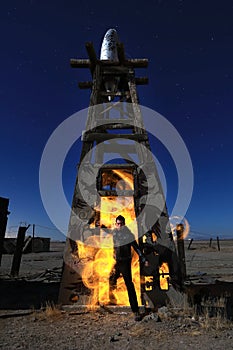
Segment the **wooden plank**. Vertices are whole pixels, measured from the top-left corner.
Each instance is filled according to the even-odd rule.
[[[90,68],[91,64],[90,60],[88,59],[77,59],[71,58],[70,60],[70,64],[72,68]]]
[[[148,65],[148,59],[144,58],[140,59],[129,59],[125,61],[125,65],[130,66],[128,67],[139,68],[146,68]]]
[[[101,171],[110,169],[116,169],[135,170],[135,166],[136,165],[127,163],[125,164],[105,164],[101,166]],[[97,167],[99,168],[99,165],[96,166]],[[93,166],[95,167],[95,165]]]
[[[116,190],[118,191],[114,190],[99,190],[98,192],[101,197],[105,197],[118,196],[127,197],[131,197],[135,195],[135,191],[133,190]]]
[[[85,46],[86,46],[86,48],[91,64],[92,65],[96,65],[97,63],[97,58],[95,50],[92,42],[87,42]]]
[[[16,246],[16,248],[13,259],[11,271],[11,276],[18,276],[21,260],[23,248],[24,246],[24,241],[26,232],[30,225],[26,226],[28,227],[19,227],[18,232]]]
[[[82,137],[82,141],[89,141],[87,142],[96,141],[105,141],[113,139],[119,138],[137,141],[146,141],[147,139],[147,135],[143,134],[117,134],[99,133],[84,133]]]
[[[97,127],[99,125],[104,126],[106,130],[109,129],[132,129],[135,127],[131,124],[127,124],[126,122],[122,123],[110,122],[112,123],[107,122],[106,123],[104,119],[103,122],[99,123],[97,123]]]

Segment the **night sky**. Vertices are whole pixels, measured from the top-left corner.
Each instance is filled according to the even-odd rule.
[[[89,70],[71,68],[69,62],[70,58],[87,58],[85,47],[86,41],[92,41],[98,55],[103,37],[107,29],[113,28],[117,29],[120,40],[124,43],[126,55],[130,58],[149,58],[149,67],[145,70],[139,70],[137,75],[148,75],[150,84],[138,89],[141,104],[155,110],[168,119],[179,132],[189,151],[194,168],[194,187],[192,200],[186,215],[190,225],[193,238],[226,237],[233,238],[232,220],[233,176],[232,154],[233,100],[233,1],[178,1],[174,0],[146,1],[140,3],[128,1],[36,0],[9,1],[1,1],[0,10],[1,41],[0,134],[1,149],[0,156],[0,196],[10,198],[8,227],[7,232],[15,233],[19,223],[36,224],[36,234],[64,240],[63,235],[56,230],[49,218],[42,204],[39,188],[39,168],[41,156],[46,143],[52,133],[62,121],[81,109],[88,107],[90,90],[78,90],[77,82],[90,79]],[[167,205],[171,213],[177,191],[177,180],[174,166],[162,146],[157,145],[155,153],[163,167],[167,182],[168,192]],[[63,171],[64,187],[69,203],[72,198],[79,152],[74,146],[67,158]],[[64,231],[68,224],[68,218],[64,218]]]

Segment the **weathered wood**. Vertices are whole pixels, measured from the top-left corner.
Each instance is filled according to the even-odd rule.
[[[90,60],[88,59],[76,59],[72,58],[71,60],[70,58],[70,64],[72,68],[90,68],[91,64]]]
[[[122,56],[119,61],[103,60],[98,60],[93,46],[92,43],[87,43],[86,48],[90,59],[78,59],[74,58],[70,59],[70,64],[72,68],[90,68],[91,64],[97,64],[97,63],[104,67],[110,67],[110,66],[114,67],[121,66],[121,68],[119,67],[123,72],[124,67],[139,68],[146,68],[148,65],[148,59],[124,59],[124,61]]]
[[[26,232],[30,225],[26,226],[28,227],[19,227],[18,232],[16,246],[16,250],[14,254],[11,271],[11,276],[18,276],[19,271],[20,267],[21,259],[24,245],[24,241]]]
[[[147,135],[143,134],[117,134],[99,133],[85,133],[82,137],[82,141],[90,141],[88,142],[95,141],[105,141],[118,138],[130,140],[139,141],[143,141],[147,139]]]
[[[97,123],[97,126],[100,125],[105,127],[105,129],[132,129],[133,127],[133,125],[131,124],[129,124],[124,121],[124,123],[119,123],[113,122],[109,123],[109,122],[104,123],[104,119],[103,122],[99,123]]]
[[[135,77],[135,81],[136,85],[144,85],[148,84],[149,80],[148,81],[148,77]]]
[[[114,164],[114,169],[118,169],[129,170],[135,170],[135,165],[133,164]],[[104,164],[101,168],[101,170],[105,170],[112,169],[112,164]],[[99,168],[99,165],[95,165],[94,163],[94,168],[95,166]]]
[[[103,125],[120,124],[122,125],[123,123],[123,127],[125,125],[130,125],[132,129],[134,125],[134,121],[133,119],[125,118],[115,118],[107,119],[101,118],[96,120],[96,124],[97,126],[100,125],[105,124]]]
[[[8,211],[9,199],[7,198],[0,197],[0,267],[1,265],[1,261],[2,257],[4,240],[7,224],[8,219],[8,215],[11,213]]]
[[[176,226],[177,239],[177,243],[178,255],[181,269],[182,279],[184,280],[186,277],[186,268],[185,257],[184,240],[184,225],[182,224],[180,224]]]
[[[136,68],[144,68],[148,67],[148,59],[144,58],[140,59],[129,59],[125,61],[125,65],[129,67]]]
[[[85,46],[86,46],[86,48],[91,64],[92,65],[96,65],[97,61],[97,58],[95,50],[92,42],[87,42]]]
[[[120,97],[124,95],[125,94],[119,91],[115,92],[110,92],[102,91],[101,94],[101,96],[109,97],[107,96],[114,97],[118,97],[116,96]]]
[[[188,250],[190,250],[193,240],[193,238],[192,238],[189,243],[188,248]]]
[[[130,197],[134,196],[136,191],[134,190],[116,190],[118,191],[114,190],[99,190],[98,192],[100,196],[106,197],[113,196],[115,196]]]

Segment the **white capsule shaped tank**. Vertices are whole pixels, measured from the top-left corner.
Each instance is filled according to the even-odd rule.
[[[101,48],[100,55],[100,60],[105,60],[118,61],[118,57],[117,48],[118,38],[117,31],[114,29],[109,29],[104,36],[104,37]]]
[[[117,31],[114,29],[109,29],[104,36],[101,48],[100,55],[100,60],[117,62],[119,61],[118,56],[117,48],[118,38]],[[114,96],[113,95],[117,90],[119,79],[118,77],[109,76],[104,78],[104,85],[107,93],[108,92],[112,94],[112,95],[107,96],[109,102],[113,100]]]

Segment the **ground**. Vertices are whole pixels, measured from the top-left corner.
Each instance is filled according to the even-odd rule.
[[[184,302],[182,306],[169,305],[161,308],[157,312],[146,315],[141,322],[136,322],[132,313],[128,309],[101,307],[95,310],[72,308],[60,308],[56,305],[48,305],[41,309],[26,308],[22,309],[0,307],[0,349],[59,349],[63,350],[102,349],[169,349],[233,349],[233,322],[219,313],[211,317],[210,313],[198,314],[195,308],[191,307]],[[222,241],[220,252],[214,242],[210,248],[208,242],[193,242],[191,249],[187,250],[188,242],[186,244],[186,262],[187,272],[193,280],[206,278],[232,281],[233,274],[232,269],[232,241]],[[24,276],[43,279],[48,277],[49,272],[56,276],[56,270],[62,266],[62,255],[64,244],[54,242],[49,253],[25,254],[21,265],[19,279]],[[10,279],[9,274],[12,257],[4,254],[0,271],[0,283]],[[44,273],[47,268],[47,274]]]

